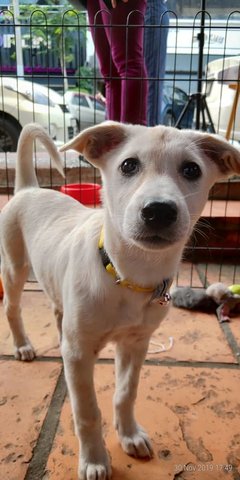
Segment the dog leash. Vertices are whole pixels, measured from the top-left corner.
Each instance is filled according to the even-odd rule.
[[[138,285],[127,280],[122,280],[119,276],[104,247],[104,239],[103,228],[102,228],[99,240],[98,247],[104,269],[115,278],[115,283],[121,287],[125,287],[135,292],[152,294],[150,299],[150,303],[158,304],[163,306],[167,306],[171,300],[171,296],[169,292],[170,287],[172,283],[172,279],[164,279],[162,283],[157,285],[155,288],[151,287],[142,287]]]

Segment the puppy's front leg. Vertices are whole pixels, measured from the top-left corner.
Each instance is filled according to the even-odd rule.
[[[149,339],[140,340],[136,339],[135,343],[118,343],[116,350],[116,390],[114,398],[115,416],[115,424],[123,450],[128,454],[137,457],[153,457],[153,452],[149,438],[143,428],[136,423],[134,416],[134,403],[136,398],[140,372],[141,367],[145,357],[148,347]]]
[[[79,439],[80,443],[79,476],[80,480],[107,480],[111,478],[111,469],[108,456],[102,435],[101,416],[97,403],[94,387],[93,378],[94,365],[95,361],[94,349],[87,345],[87,350],[85,345],[73,345],[73,342],[68,342],[63,334],[62,345],[62,353],[64,364],[65,374],[69,392],[73,413],[75,428],[75,432]]]

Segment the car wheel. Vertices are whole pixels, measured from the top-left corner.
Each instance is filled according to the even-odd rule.
[[[20,124],[19,126],[14,124],[10,119],[6,118],[0,118],[0,152],[15,152],[17,149],[18,140],[21,130]]]
[[[168,126],[174,126],[176,122],[176,120],[174,116],[171,112],[166,112],[166,114],[164,116],[163,121],[163,125]]]

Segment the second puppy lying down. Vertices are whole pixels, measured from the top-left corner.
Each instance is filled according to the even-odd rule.
[[[184,308],[192,310],[196,310],[211,313],[217,313],[218,319],[220,323],[230,320],[230,316],[240,312],[240,294],[235,292],[240,290],[239,284],[228,287],[220,281],[209,286],[206,290],[202,288],[180,287],[176,287],[171,293],[172,301],[173,305],[180,308]]]
[[[151,457],[153,450],[147,434],[134,418],[134,406],[141,366],[148,348],[149,339],[168,311],[170,285],[177,271],[184,247],[207,200],[209,190],[216,180],[240,172],[240,153],[226,142],[210,135],[164,127],[147,128],[110,122],[85,130],[63,148],[63,150],[74,148],[101,170],[103,185],[103,208],[94,210],[83,206],[69,197],[52,190],[39,189],[32,161],[32,141],[39,137],[51,154],[57,168],[62,171],[61,161],[52,141],[40,126],[30,125],[23,130],[19,141],[16,176],[15,195],[2,211],[0,227],[2,271],[5,292],[4,305],[14,340],[16,357],[21,360],[31,360],[36,355],[24,329],[20,305],[21,294],[30,266],[53,304],[62,338],[61,349],[74,418],[75,430],[80,442],[79,478],[90,480],[105,480],[111,478],[111,467],[102,434],[101,417],[96,398],[93,379],[94,363],[101,348],[109,341],[116,341],[116,392],[114,398],[115,424],[122,447],[126,453],[139,457]]]

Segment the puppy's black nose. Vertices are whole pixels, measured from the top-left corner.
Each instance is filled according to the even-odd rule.
[[[172,201],[163,202],[155,201],[150,202],[146,203],[141,212],[142,219],[143,219],[146,225],[154,229],[164,228],[168,227],[176,221],[178,213],[177,205]]]

